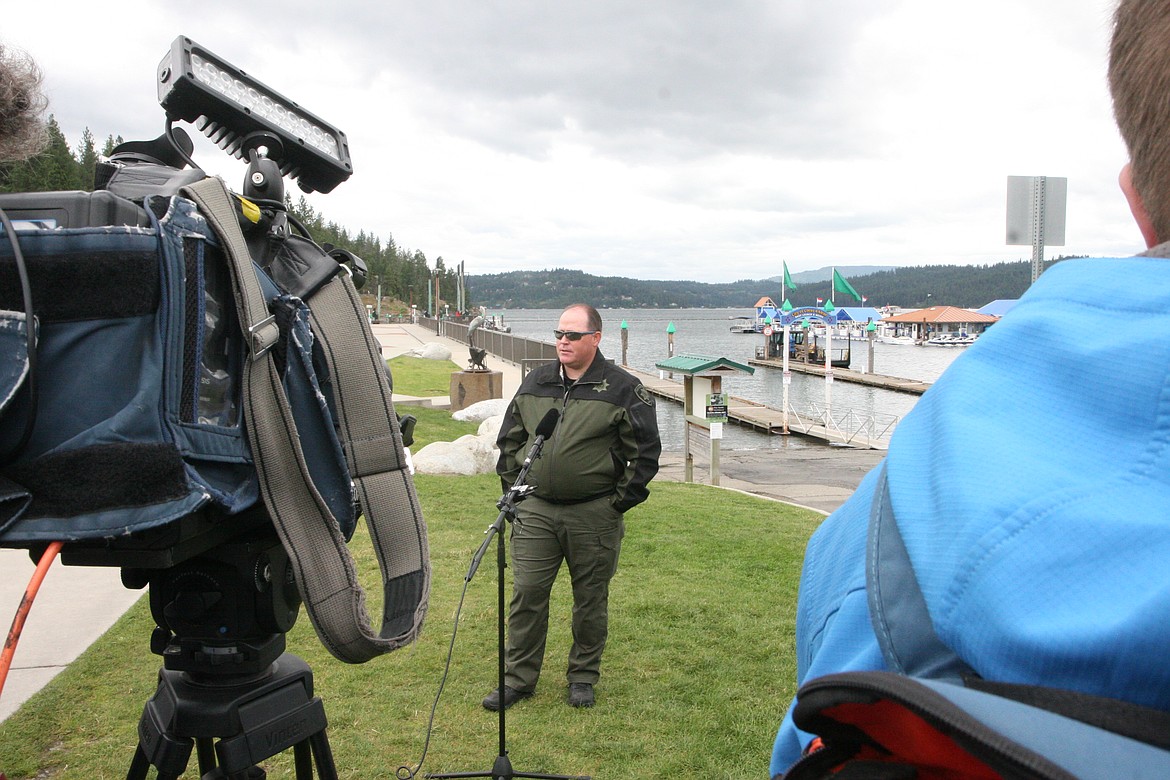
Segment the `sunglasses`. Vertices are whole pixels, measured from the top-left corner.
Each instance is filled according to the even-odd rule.
[[[558,341],[563,338],[566,338],[570,341],[579,341],[583,336],[597,333],[598,331],[593,330],[589,331],[569,331],[556,329],[553,331],[554,339]]]

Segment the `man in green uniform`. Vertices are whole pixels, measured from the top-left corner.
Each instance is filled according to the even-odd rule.
[[[541,456],[531,465],[527,481],[535,491],[519,504],[512,534],[513,597],[510,603],[504,691],[495,690],[482,701],[485,708],[496,711],[534,694],[544,657],[551,589],[563,560],[567,562],[573,591],[572,645],[568,661],[569,705],[591,707],[607,636],[609,583],[616,570],[624,530],[623,513],[648,498],[648,484],[657,472],[660,447],[654,400],[639,381],[603,357],[599,350],[602,326],[600,315],[591,305],[575,304],[563,310],[555,333],[558,359],[529,372],[509,406],[497,442],[501,451],[497,467],[506,491],[514,482],[535,436],[535,430],[551,408],[559,412],[558,424],[543,446]]]

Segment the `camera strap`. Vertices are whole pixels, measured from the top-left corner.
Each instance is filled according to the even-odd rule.
[[[270,349],[280,337],[238,222],[233,199],[221,179],[209,178],[184,188],[182,193],[196,202],[218,235],[229,259],[239,320],[250,347],[242,380],[246,428],[266,506],[294,569],[302,601],[321,642],[339,660],[358,664],[415,640],[425,617],[430,581],[429,554],[425,524],[405,458],[384,364],[359,297],[347,274],[339,273],[307,299],[314,334],[325,356],[333,386],[339,437],[381,571],[384,599],[381,631],[373,631],[354,562],[338,523],[313,484],[290,405]]]

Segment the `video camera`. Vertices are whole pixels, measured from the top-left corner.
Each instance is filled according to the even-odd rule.
[[[166,131],[154,140],[122,143],[97,165],[94,191],[0,194],[0,536],[0,546],[42,551],[50,541],[63,540],[63,563],[121,567],[126,587],[151,586],[152,611],[159,626],[151,646],[169,668],[210,673],[229,665],[233,674],[260,672],[277,657],[317,569],[299,555],[295,521],[319,511],[329,537],[347,561],[342,577],[363,599],[344,548],[361,513],[370,523],[375,494],[359,480],[393,472],[393,488],[377,494],[381,501],[404,501],[425,555],[425,531],[408,473],[402,477],[402,432],[390,406],[390,378],[359,304],[352,324],[358,353],[383,375],[375,380],[350,380],[333,361],[338,351],[324,319],[345,308],[366,279],[366,263],[345,249],[317,245],[286,208],[284,177],[295,179],[305,192],[330,192],[353,173],[344,133],[182,35],[157,67],[158,100],[166,112]],[[379,550],[387,596],[381,637],[409,642],[422,624],[430,565],[417,554],[407,566],[384,566],[394,554]],[[193,143],[175,121],[190,122],[223,150],[247,163],[241,193],[218,202],[205,174],[192,159]],[[307,497],[281,515],[272,507],[282,499],[261,464],[262,452],[280,449],[261,437],[266,432],[288,439],[301,460],[292,479]],[[288,428],[265,429],[255,387],[274,384]],[[342,660],[356,662],[392,648],[352,650],[327,637],[313,615],[321,639]],[[341,396],[361,394],[346,381],[378,396],[373,404],[346,411]],[[340,273],[351,279],[329,304],[316,305],[316,297],[335,287]],[[382,425],[378,436],[354,435],[362,415]],[[272,372],[259,375],[252,367],[271,360]]]

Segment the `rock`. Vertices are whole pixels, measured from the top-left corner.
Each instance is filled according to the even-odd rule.
[[[470,405],[452,414],[453,419],[460,421],[482,422],[492,417],[501,416],[505,413],[509,401],[502,399],[487,399]]]
[[[411,350],[408,354],[412,356],[433,360],[451,360],[451,350],[437,343],[429,343],[422,347]]]
[[[412,459],[415,471],[422,474],[473,475],[494,472],[496,461],[498,456],[494,441],[494,436],[466,435],[452,442],[433,442],[414,454]]]
[[[505,417],[501,414],[489,418],[483,421],[480,425],[477,431],[477,436],[489,438],[494,444],[497,438]]]

